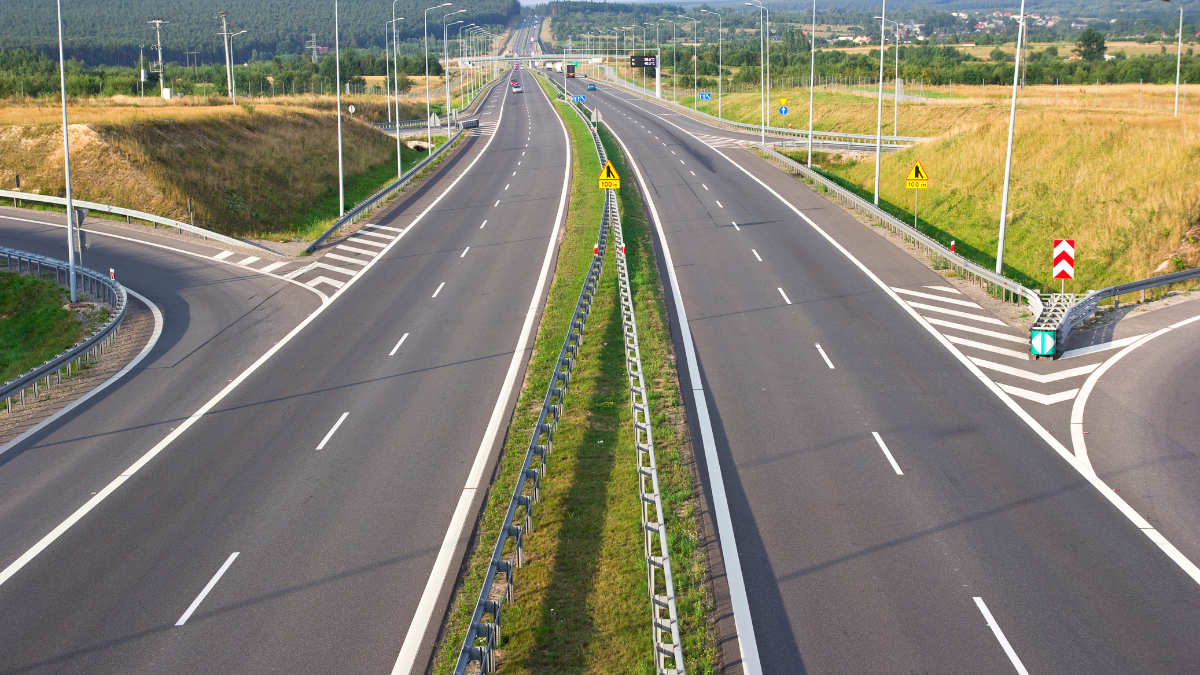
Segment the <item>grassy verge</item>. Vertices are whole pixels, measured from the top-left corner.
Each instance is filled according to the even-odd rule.
[[[504,673],[654,673],[634,452],[624,370],[621,316],[614,257],[606,261],[546,476],[541,485],[542,502],[533,509],[537,528],[525,539],[525,564],[516,574],[516,599],[505,607],[500,663]],[[449,614],[445,639],[435,663],[435,673],[449,673],[453,668],[529,439],[591,256],[602,213],[603,195],[589,178],[601,170],[586,126],[563,104],[558,104],[575,147],[571,204],[556,271],[526,379],[507,438],[498,479],[491,490],[465,578]],[[711,672],[714,652],[708,630],[703,564],[698,556],[690,477],[681,457],[685,418],[673,366],[661,293],[641,209],[635,191],[621,196],[631,215],[626,225],[626,241],[639,309],[641,347],[653,404],[662,484],[676,568],[680,608],[688,638],[685,655],[693,672]]]
[[[1200,184],[1184,177],[1200,175],[1200,119],[1162,119],[1069,113],[1030,112],[1017,117],[1005,257],[1005,275],[1037,288],[1058,288],[1051,278],[1052,239],[1063,238],[1076,240],[1076,279],[1066,285],[1068,292],[1080,292],[1200,265]],[[931,178],[930,187],[920,195],[921,228],[945,243],[956,239],[959,251],[986,267],[994,267],[1007,135],[1006,118],[883,157],[879,200],[897,217],[912,223],[913,191],[905,189],[904,177],[918,158]],[[875,158],[856,153],[813,156],[828,176],[868,199],[873,195]]]
[[[71,347],[80,338],[81,326],[71,311],[63,308],[65,301],[62,290],[58,284],[32,276],[0,271],[0,382],[5,382]]]

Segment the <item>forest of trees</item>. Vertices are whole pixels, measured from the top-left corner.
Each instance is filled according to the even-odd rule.
[[[163,26],[164,62],[224,63],[219,12],[225,11],[233,32],[247,30],[235,40],[237,62],[245,62],[255,53],[262,59],[302,53],[311,33],[317,33],[317,46],[332,47],[334,30],[333,3],[304,1],[282,4],[268,0],[242,0],[225,6],[211,0],[124,0],[117,12],[96,2],[70,2],[62,4],[66,56],[90,66],[136,66],[141,44],[148,58],[155,39],[154,26],[145,23],[152,18],[171,22]],[[55,3],[0,2],[0,50],[24,49],[57,59],[58,49]],[[372,0],[339,0],[340,39],[342,48],[383,49],[385,25],[391,18],[391,3]],[[428,12],[431,47],[435,35],[440,46],[442,15],[448,11],[468,10],[454,17],[499,33],[521,12],[518,0],[456,0],[454,6]],[[417,50],[424,37],[424,11],[429,5],[407,0],[396,1],[396,16],[406,17],[398,26],[399,39]]]

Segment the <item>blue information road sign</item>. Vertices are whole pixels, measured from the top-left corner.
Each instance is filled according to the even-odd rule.
[[[780,106],[779,111],[779,115],[784,115],[788,114],[788,108],[785,106]]]
[[[710,93],[700,93],[699,96],[699,100],[712,100],[712,94]]]
[[[574,95],[573,98],[573,102],[580,103],[581,103],[585,102],[586,96],[584,95]]]

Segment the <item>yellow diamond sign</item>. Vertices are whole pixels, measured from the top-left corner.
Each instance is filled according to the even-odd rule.
[[[604,166],[599,176],[599,189],[620,189],[620,177],[610,160]]]
[[[906,189],[927,189],[929,181],[928,175],[919,161],[917,161],[912,168],[906,178]]]

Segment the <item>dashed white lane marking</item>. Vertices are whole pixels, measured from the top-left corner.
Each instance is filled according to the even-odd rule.
[[[323,257],[365,266],[369,262],[358,259],[340,255],[335,253],[326,253]]]
[[[829,369],[835,369],[835,367],[819,343],[818,342],[815,346],[819,353],[826,363]]]
[[[736,222],[731,221],[733,225],[735,228],[735,230],[740,231],[740,227],[738,226]]]
[[[234,254],[234,252],[230,251],[223,251],[211,257],[217,260],[222,260]]]
[[[967,325],[943,320],[932,317],[926,317],[926,321],[932,324],[954,329],[1025,345],[1029,344],[1029,338],[1015,335],[1007,334]]]
[[[1008,326],[1002,321],[992,317],[969,313],[920,303],[904,301],[911,307],[924,310],[937,312],[954,316],[960,317],[1000,326]]]
[[[499,204],[501,200],[497,199],[494,205],[495,208]]]
[[[1029,675],[1015,651],[996,622],[994,618],[981,597],[972,597],[984,617],[987,624],[990,627],[1005,653],[1009,658],[1016,671],[1021,675]]]
[[[716,202],[719,207],[722,208],[724,207],[718,199]]]
[[[908,295],[937,301],[954,305],[976,308],[981,308],[978,304],[968,301],[955,299],[907,289],[892,287],[892,290],[899,294]]]
[[[460,258],[463,258],[469,250],[471,246],[467,246],[462,253],[461,255],[460,253]]]
[[[316,450],[322,450],[340,426],[344,421],[348,415],[348,411],[342,414],[317,447]]]
[[[675,154],[677,153],[674,151],[669,151],[672,152],[670,153],[674,155]]]
[[[897,475],[903,475],[903,472],[881,437],[878,432],[871,432],[874,438],[891,465]]]
[[[437,288],[434,293],[431,297],[432,297],[436,298],[442,289],[445,285],[445,282],[442,282]]]
[[[404,333],[389,355],[390,356],[394,355],[409,335],[409,333]]]
[[[378,253],[376,252],[367,250],[353,247],[341,244],[337,244],[335,248],[349,251],[355,253],[366,255],[373,257]]]
[[[974,348],[1009,357],[1024,361],[1029,361],[1029,356],[1027,353],[995,346],[950,335],[945,335],[946,339],[955,344]]]
[[[1043,405],[1049,405],[1073,399],[1079,392],[1078,388],[1051,394],[1043,394],[1001,383],[996,385],[1009,394],[1030,400]]]
[[[522,165],[521,164],[520,160],[518,163],[518,166]],[[515,171],[514,174],[515,176]]]
[[[318,285],[323,283],[334,287],[335,288],[340,288],[344,286],[344,282],[328,278],[324,276],[320,276],[305,283],[306,285],[314,288]]]
[[[525,151],[523,151],[521,156],[524,156],[526,154]]]
[[[260,271],[265,272],[270,272],[288,263],[285,261],[277,261],[279,262],[272,263],[268,265],[263,267]]]
[[[175,624],[175,626],[183,626],[219,580],[228,569],[239,554],[239,552],[233,552],[192,603],[185,612]]]
[[[480,229],[483,229],[485,225],[486,225],[488,221],[485,219],[482,224],[481,223]]]
[[[241,266],[245,266],[257,261],[261,258],[254,256],[250,256],[236,263],[237,265]]]
[[[954,288],[950,287],[934,285],[926,285],[925,288],[936,290],[949,293],[961,295],[961,292]]]
[[[702,188],[703,186],[706,191],[708,191],[709,190],[705,184],[702,184]]]
[[[751,249],[753,254],[759,262],[763,262],[762,258],[760,256],[755,249]]]
[[[509,189],[510,185],[511,184],[506,184],[505,190],[507,191]]]
[[[791,305],[792,303],[786,294],[781,287],[777,287],[777,289],[785,301],[787,305]]]
[[[514,171],[512,175],[514,176],[516,175],[516,171]]]
[[[694,171],[689,171],[693,177],[694,176],[696,175],[694,172]]]

